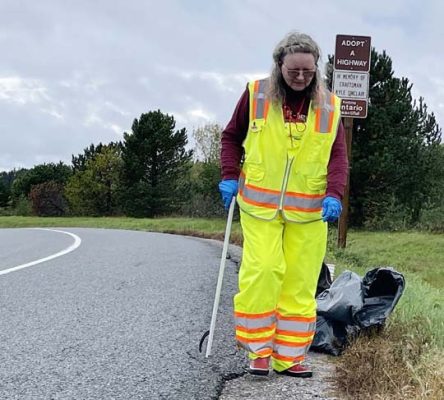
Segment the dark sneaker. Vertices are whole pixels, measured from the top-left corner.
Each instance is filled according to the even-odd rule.
[[[265,357],[267,358],[258,358],[254,360],[250,360],[249,371],[250,374],[257,375],[265,376],[269,374],[269,367],[270,357]]]
[[[314,376],[310,367],[304,364],[299,363],[294,365],[288,369],[281,371],[274,371],[280,374],[282,374],[295,377],[306,378]]]

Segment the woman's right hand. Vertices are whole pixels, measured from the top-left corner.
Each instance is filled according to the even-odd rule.
[[[238,181],[233,179],[225,179],[227,180],[222,180],[219,184],[219,190],[221,194],[225,209],[228,210],[230,206],[233,197],[237,195],[238,189]]]

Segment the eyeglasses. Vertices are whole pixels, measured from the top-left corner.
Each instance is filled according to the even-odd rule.
[[[282,62],[282,66],[285,66],[287,73],[290,78],[298,78],[300,75],[301,74],[303,75],[304,79],[309,79],[313,77],[316,72],[316,69],[312,70],[302,69],[290,69],[283,63]]]

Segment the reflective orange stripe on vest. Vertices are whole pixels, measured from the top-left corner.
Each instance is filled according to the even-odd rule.
[[[331,93],[329,93],[330,98],[329,101],[329,107],[324,107],[316,109],[315,131],[322,133],[327,133],[331,131],[333,122],[335,107],[335,96]]]
[[[249,184],[245,184],[245,174],[241,172],[239,179],[239,193],[245,202],[262,207],[273,209],[278,209],[282,193],[280,191],[265,189]],[[286,192],[283,207],[284,210],[293,210],[307,212],[319,212],[322,208],[322,202],[325,195],[315,195],[292,192]]]
[[[250,121],[257,119],[266,119],[268,113],[269,105],[269,101],[266,97],[266,91],[268,88],[268,80],[259,80],[255,81],[254,85],[253,104],[252,110],[250,112],[251,117]]]

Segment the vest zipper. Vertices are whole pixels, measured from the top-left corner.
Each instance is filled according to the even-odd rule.
[[[278,211],[282,212],[283,208],[283,202],[286,190],[287,184],[288,186],[289,175],[294,158],[288,159],[288,156],[287,158],[285,172],[283,182],[282,181],[281,196]]]

